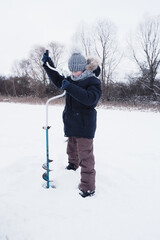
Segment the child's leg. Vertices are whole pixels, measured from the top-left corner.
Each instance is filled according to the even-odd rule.
[[[90,191],[95,191],[95,176],[96,172],[94,168],[95,162],[93,152],[93,139],[81,138],[77,138],[77,144],[78,156],[80,160],[81,172],[81,178],[80,189],[85,192],[89,190]]]
[[[77,150],[77,141],[75,137],[69,137],[68,139],[67,150],[68,158],[68,162],[74,164],[76,170],[79,166],[79,160]]]

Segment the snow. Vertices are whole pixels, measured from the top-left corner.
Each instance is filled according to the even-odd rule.
[[[98,126],[96,136],[94,142],[94,152],[96,160],[96,192],[95,196],[83,199],[79,194],[78,187],[80,176],[80,170],[75,172],[64,170],[67,163],[66,146],[66,139],[63,135],[63,125],[61,119],[63,106],[59,105],[49,105],[49,123],[52,127],[49,131],[49,136],[50,158],[55,159],[51,166],[53,172],[49,175],[54,181],[56,188],[44,189],[42,186],[43,182],[42,175],[44,171],[41,167],[46,160],[45,145],[45,132],[42,128],[45,124],[45,106],[41,105],[31,105],[7,103],[0,103],[1,114],[0,117],[0,165],[0,240],[42,240],[47,239],[64,240],[86,240],[90,239],[95,240],[99,239],[104,240],[160,240],[160,234],[160,149],[159,144],[160,124],[160,113],[136,111],[118,110],[98,108]]]

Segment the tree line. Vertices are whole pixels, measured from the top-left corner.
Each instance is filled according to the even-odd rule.
[[[108,20],[99,20],[93,27],[86,24],[82,25],[78,32],[74,34],[74,41],[79,44],[79,46],[82,52],[87,58],[93,55],[97,57],[101,70],[100,78],[102,85],[102,101],[150,101],[160,101],[160,80],[159,76],[160,58],[160,16],[145,18],[143,22],[139,24],[138,28],[132,37],[128,41],[128,48],[130,52],[130,57],[136,65],[136,72],[127,75],[127,81],[115,81],[116,71],[117,67],[120,63],[123,57],[123,53],[119,51],[116,27],[113,23]],[[13,73],[11,77],[0,76],[0,94],[4,96],[34,96],[41,98],[53,96],[61,92],[50,82],[42,65],[42,56],[46,49],[42,45],[33,49],[28,59],[24,59],[15,64]],[[48,44],[47,49],[49,49],[50,55],[55,65],[59,70],[63,69],[66,49],[64,46],[54,41]],[[65,76],[69,73],[63,72]]]

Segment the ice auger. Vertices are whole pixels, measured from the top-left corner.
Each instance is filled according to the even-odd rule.
[[[61,94],[56,96],[49,99],[48,100],[46,103],[46,124],[43,128],[46,132],[46,164],[45,162],[42,166],[42,168],[46,170],[46,171],[42,176],[45,181],[47,181],[46,189],[47,188],[51,187],[50,186],[50,182],[54,182],[49,179],[49,172],[52,171],[49,167],[49,163],[53,162],[53,160],[49,159],[49,132],[48,132],[51,127],[52,126],[48,126],[48,106],[50,102],[56,99],[63,97],[65,94],[65,92],[64,92]],[[53,185],[52,187],[54,187]]]
[[[49,99],[48,100],[46,103],[46,124],[43,128],[46,132],[46,164],[45,162],[42,166],[42,168],[46,170],[46,171],[42,176],[43,179],[47,182],[46,186],[43,187],[48,188],[50,187],[50,182],[54,182],[53,181],[49,179],[49,172],[52,171],[49,167],[49,163],[53,162],[54,161],[49,158],[49,132],[48,132],[51,127],[52,126],[48,126],[48,106],[50,102],[56,99],[63,97],[65,94],[65,90],[62,94],[55,96]],[[56,70],[53,68],[48,64],[47,64],[49,68],[54,69],[52,70]],[[54,188],[55,187],[52,183],[52,187]],[[47,53],[48,55],[48,50],[46,51]]]

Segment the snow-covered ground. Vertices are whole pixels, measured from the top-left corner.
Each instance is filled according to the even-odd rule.
[[[63,135],[63,126],[61,118],[63,106],[49,106],[49,122],[52,127],[49,131],[50,157],[55,160],[51,165],[54,171],[50,175],[54,180],[57,189],[46,189],[42,188],[43,181],[41,177],[44,171],[41,167],[46,160],[45,145],[45,132],[42,128],[45,123],[45,106],[5,103],[0,103],[0,224],[0,240],[45,240],[43,239],[65,240],[160,240],[160,234],[160,124],[160,113],[133,111],[129,111],[109,110],[101,108],[97,109],[98,113],[98,126],[96,136],[94,143],[94,151],[96,159],[96,196],[83,199],[78,193],[77,187],[80,179],[80,171],[73,172],[65,170],[67,162],[67,157],[65,152],[67,144]]]

